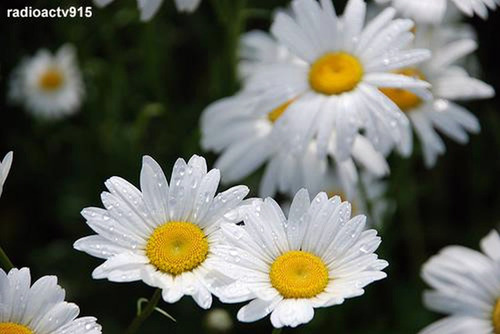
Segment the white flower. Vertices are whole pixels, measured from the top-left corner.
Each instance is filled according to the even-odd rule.
[[[8,152],[5,156],[2,162],[0,162],[0,196],[1,196],[3,188],[3,186],[9,173],[11,166],[13,158],[13,152]]]
[[[448,8],[448,3],[450,2],[454,5],[465,15],[470,17],[476,14],[485,20],[488,16],[488,8],[494,10],[500,4],[500,0],[415,0],[377,0],[375,1],[381,4],[387,4],[389,3],[400,12],[403,16],[412,18],[418,23],[433,24],[440,23],[448,12],[454,10],[454,8]]]
[[[157,13],[163,2],[163,0],[137,0],[138,6],[141,13],[139,18],[143,21],[147,21],[151,20],[153,16]],[[201,2],[201,0],[175,0],[175,4],[179,12],[192,12],[196,10]],[[94,2],[97,6],[102,7],[106,6],[114,0],[94,0]]]
[[[480,125],[475,116],[463,107],[453,102],[492,97],[495,93],[493,88],[480,80],[470,77],[463,67],[457,66],[456,62],[476,49],[477,45],[474,40],[466,38],[452,39],[448,30],[443,34],[441,28],[419,27],[417,30],[415,44],[419,47],[424,47],[432,50],[432,58],[428,61],[418,65],[400,70],[398,73],[424,79],[432,84],[431,93],[432,97],[425,101],[409,91],[398,89],[382,89],[409,117],[422,143],[425,163],[429,168],[436,164],[437,156],[446,152],[444,143],[437,133],[436,129],[458,142],[464,144],[468,142],[468,132],[475,133],[480,132]]]
[[[410,31],[413,26],[412,20],[400,19],[393,20],[396,11],[389,8],[364,27],[366,4],[361,0],[349,0],[343,17],[338,18],[330,0],[322,0],[320,5],[316,0],[294,0],[292,4],[293,16],[279,11],[270,30],[281,45],[291,52],[292,56],[302,61],[274,62],[260,68],[245,80],[245,90],[259,92],[269,108],[293,100],[284,116],[290,117],[289,138],[289,147],[296,150],[305,149],[312,138],[317,139],[318,153],[321,157],[327,153],[332,133],[336,135],[335,148],[337,158],[342,161],[349,158],[355,138],[362,129],[368,138],[379,151],[386,153],[396,146],[405,154],[411,152],[411,133],[408,120],[396,105],[379,92],[378,87],[393,87],[410,89],[425,97],[428,83],[389,72],[427,59],[430,54],[428,50],[403,50],[414,37]]]
[[[93,317],[85,317],[77,318],[79,311],[79,307],[72,303],[65,302],[65,292],[57,283],[57,276],[44,276],[31,285],[31,276],[28,268],[10,270],[8,274],[0,268],[0,333],[7,334],[101,334],[101,327]]]
[[[428,308],[437,312],[447,314],[447,317],[430,325],[419,333],[424,334],[500,334],[500,237],[497,231],[493,231],[481,240],[481,249],[483,253],[461,246],[450,246],[443,249],[439,254],[432,257],[424,264],[422,271],[422,277],[434,290],[424,292],[424,302]]]
[[[223,302],[236,302],[253,299],[238,312],[238,320],[246,322],[252,322],[271,314],[271,321],[274,327],[295,326],[311,321],[314,314],[314,308],[342,304],[345,299],[363,295],[365,285],[387,277],[383,270],[389,263],[380,259],[374,253],[381,241],[375,230],[364,230],[365,216],[357,216],[351,219],[351,208],[349,202],[342,202],[338,196],[328,199],[326,193],[320,193],[311,202],[307,190],[303,189],[296,194],[291,206],[290,213],[287,220],[275,201],[270,198],[256,201],[242,209],[244,225],[226,224],[221,225],[226,241],[218,246],[215,251],[232,265],[227,265],[227,273],[237,279],[241,289],[246,289],[252,293],[237,300],[233,297],[232,286],[226,295],[223,287],[218,294]]]
[[[151,286],[161,288],[164,300],[170,303],[176,302],[184,295],[190,295],[202,308],[209,308],[212,301],[211,288],[211,280],[217,278],[216,269],[225,270],[214,255],[212,249],[219,241],[219,223],[230,219],[229,212],[237,207],[249,191],[246,186],[237,186],[215,196],[220,176],[219,171],[214,169],[207,172],[205,159],[195,155],[187,163],[182,159],[178,159],[175,163],[169,185],[161,167],[151,158],[145,155],[140,177],[141,191],[122,178],[112,177],[105,184],[110,192],[103,192],[101,196],[105,209],[97,208],[86,208],[81,213],[87,220],[87,224],[98,234],[80,239],[75,243],[74,247],[89,254],[107,260],[93,271],[94,279],[106,278],[111,281],[120,282],[143,281]]]
[[[215,165],[222,172],[223,182],[228,183],[240,180],[267,163],[265,171],[260,184],[260,196],[273,196],[277,191],[292,196],[302,187],[307,187],[313,183],[312,178],[317,182],[321,182],[328,169],[327,159],[318,157],[315,143],[311,143],[308,150],[300,152],[292,152],[287,145],[288,140],[286,119],[281,117],[286,111],[291,101],[270,109],[267,101],[262,98],[261,94],[244,91],[234,96],[220,100],[207,107],[201,117],[202,139],[202,147],[207,150],[213,150],[221,154]],[[352,152],[353,159],[348,159],[344,161],[337,161],[334,148],[328,151],[337,166],[346,186],[354,187],[357,180],[357,172],[354,161],[360,164],[372,173],[381,176],[388,172],[388,166],[384,157],[376,151],[367,139],[361,135],[357,135],[354,141]]]
[[[84,93],[84,88],[80,71],[77,64],[75,51],[73,47],[69,45],[63,45],[54,56],[48,50],[42,49],[33,57],[23,60],[16,70],[14,71],[11,79],[9,96],[13,102],[24,105],[26,109],[35,115],[44,118],[59,118],[73,114],[77,112],[81,104]]]

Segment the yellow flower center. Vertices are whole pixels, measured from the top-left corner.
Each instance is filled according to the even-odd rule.
[[[270,112],[268,114],[268,119],[273,123],[275,123],[282,115],[289,106],[293,103],[295,99],[292,99],[284,103]]]
[[[0,323],[0,333],[3,334],[33,334],[33,331],[28,328],[28,327],[14,323],[10,322],[3,322],[5,323]]]
[[[190,222],[168,222],[155,229],[153,233],[147,242],[146,253],[151,263],[162,271],[173,275],[177,275],[191,270],[197,267],[207,258],[209,247],[208,242],[202,229]]]
[[[359,60],[350,54],[343,52],[331,52],[325,54],[313,63],[310,69],[309,76],[309,83],[314,91],[327,95],[336,95],[353,90],[361,80],[363,75],[363,68]]]
[[[315,255],[304,251],[288,251],[277,258],[271,266],[270,275],[271,285],[285,298],[311,298],[319,294],[325,290],[329,280],[328,270],[322,259]]]
[[[422,103],[422,99],[410,91],[402,89],[394,88],[381,88],[380,91],[384,93],[388,97],[403,111],[407,111],[417,107]],[[425,80],[425,76],[418,69],[412,68],[408,68],[393,72],[399,74],[400,74],[418,79]]]
[[[500,334],[500,298],[499,298],[496,303],[493,314],[493,322],[495,334]]]
[[[51,68],[44,72],[39,79],[39,86],[42,90],[49,91],[53,91],[59,89],[62,85],[64,81],[64,79],[63,75],[59,69],[55,68]]]

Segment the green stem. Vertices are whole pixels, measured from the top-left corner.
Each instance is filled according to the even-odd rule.
[[[137,332],[137,331],[144,322],[144,321],[148,319],[151,314],[155,311],[156,306],[160,300],[161,296],[161,289],[156,289],[156,290],[146,306],[134,319],[125,332],[125,334],[133,334]]]
[[[272,334],[280,334],[282,332],[282,328],[274,328],[272,332]]]
[[[10,259],[9,258],[2,248],[0,246],[0,262],[3,268],[7,271],[8,271],[14,268],[14,266]]]

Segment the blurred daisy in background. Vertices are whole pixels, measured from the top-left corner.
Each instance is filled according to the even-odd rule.
[[[488,9],[495,10],[498,5],[500,5],[500,0],[374,0],[380,4],[389,4],[397,10],[402,16],[412,18],[418,23],[433,24],[437,24],[443,21],[449,11],[456,11],[455,7],[465,15],[470,17],[474,15],[477,15],[486,20],[488,16]]]
[[[209,334],[210,333],[219,334],[231,332],[234,326],[234,322],[229,312],[222,308],[218,308],[209,311],[206,315],[204,320],[204,324]]]
[[[153,16],[157,13],[163,2],[163,0],[136,0],[140,11],[140,19],[143,21],[147,21],[151,20]],[[195,11],[201,2],[201,0],[175,0],[175,4],[178,10],[182,12],[191,12]],[[102,7],[106,6],[114,0],[94,0],[94,2],[97,6]]]
[[[12,152],[8,152],[0,163],[0,197],[1,195],[3,190],[3,186],[6,180],[10,170],[12,164],[13,156],[13,152],[11,151]]]
[[[7,334],[101,334],[101,328],[94,317],[85,317],[77,318],[80,311],[77,305],[65,302],[65,292],[57,283],[57,276],[44,276],[31,285],[31,276],[28,268],[13,269],[6,273],[0,268],[0,333]]]
[[[207,171],[205,159],[195,155],[187,163],[182,159],[178,159],[175,163],[169,185],[161,167],[149,156],[144,157],[140,178],[141,190],[120,177],[111,177],[105,184],[110,192],[103,192],[101,196],[105,209],[97,208],[85,208],[81,214],[87,219],[87,223],[97,234],[79,240],[73,245],[76,249],[106,260],[103,264],[95,269],[92,274],[95,279],[105,278],[115,282],[129,282],[141,280],[151,286],[161,288],[163,299],[170,303],[176,302],[184,295],[192,296],[199,306],[206,309],[212,304],[211,283],[225,268],[213,253],[213,249],[220,239],[219,224],[223,221],[228,222],[230,218],[228,214],[239,205],[248,192],[248,188],[244,186],[236,186],[215,196],[221,175],[217,169]],[[227,276],[220,280],[227,282]]]
[[[316,143],[311,143],[305,152],[292,152],[289,147],[286,120],[282,117],[290,103],[286,103],[271,110],[263,109],[267,107],[268,103],[262,99],[261,94],[243,91],[237,95],[214,102],[203,113],[201,118],[202,138],[202,147],[206,150],[212,150],[221,154],[214,166],[222,171],[223,183],[231,183],[242,179],[255,171],[263,165],[267,163],[259,188],[259,193],[262,197],[273,196],[278,192],[292,196],[301,188],[321,184],[329,171],[330,165],[337,168],[345,190],[356,187],[357,177],[357,168],[355,163],[378,177],[388,174],[389,168],[383,155],[376,151],[369,141],[361,135],[356,136],[352,150],[352,158],[337,162],[333,139],[329,155],[331,163],[325,158],[318,157]]]
[[[364,28],[366,5],[362,0],[349,0],[342,18],[337,17],[331,2],[326,0],[321,1],[321,6],[316,0],[294,0],[292,4],[293,16],[281,12],[277,13],[271,29],[279,44],[291,52],[291,61],[278,61],[260,65],[244,82],[246,90],[260,93],[267,106],[262,105],[262,110],[270,110],[286,102],[291,102],[283,117],[290,118],[288,147],[295,150],[306,149],[310,141],[315,138],[320,156],[326,156],[332,134],[336,135],[335,145],[336,157],[342,161],[350,157],[355,139],[360,129],[364,130],[365,135],[380,152],[387,153],[396,145],[403,154],[411,152],[411,133],[408,120],[398,108],[376,88],[383,87],[407,88],[424,97],[428,84],[423,81],[396,74],[389,71],[423,61],[431,55],[427,49],[403,50],[412,40],[412,21],[404,19],[393,20],[395,13],[394,9],[387,9]]]
[[[497,231],[493,231],[481,240],[481,249],[483,253],[461,246],[449,246],[445,248],[438,254],[430,258],[424,265],[422,271],[422,279],[434,289],[424,293],[424,302],[429,309],[441,313],[447,314],[447,317],[434,323],[422,330],[419,334],[500,334],[500,237]]]
[[[422,143],[425,164],[429,167],[434,166],[438,155],[445,153],[445,145],[436,130],[438,130],[455,141],[464,144],[468,142],[468,132],[477,134],[480,130],[480,126],[476,117],[466,109],[454,102],[493,97],[495,93],[493,88],[480,80],[470,77],[466,70],[456,64],[457,61],[471,53],[478,47],[473,39],[464,38],[452,40],[447,30],[444,37],[440,32],[442,28],[422,27],[417,28],[415,46],[432,50],[432,58],[424,63],[397,71],[396,73],[425,80],[432,84],[431,93],[433,97],[425,101],[410,91],[402,89],[380,89],[406,113],[411,120],[416,132]]]
[[[227,273],[236,278],[241,286],[253,293],[237,301],[252,300],[240,310],[237,316],[240,321],[251,322],[261,319],[271,313],[271,321],[274,327],[279,328],[286,326],[294,327],[311,321],[314,315],[314,308],[342,304],[345,299],[363,295],[365,285],[387,277],[382,270],[389,264],[374,253],[381,241],[375,230],[365,230],[365,216],[357,216],[351,219],[351,205],[347,202],[342,202],[338,196],[329,199],[326,193],[320,193],[311,202],[307,190],[302,189],[295,196],[287,219],[278,205],[273,199],[257,200],[242,208],[244,225],[226,224],[220,225],[226,241],[216,247],[215,252],[232,264],[227,266]],[[236,302],[231,291],[226,298],[224,289],[220,289],[219,296],[223,302]]]
[[[81,104],[84,93],[84,87],[80,71],[77,62],[75,49],[69,45],[64,45],[53,55],[47,50],[43,49],[39,51],[31,58],[24,59],[18,67],[13,73],[11,78],[9,96],[13,102],[24,106],[30,113],[41,118],[54,119],[59,118],[73,114],[77,112]]]

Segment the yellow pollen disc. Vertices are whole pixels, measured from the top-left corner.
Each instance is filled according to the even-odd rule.
[[[153,233],[147,242],[146,251],[147,256],[152,264],[162,271],[173,275],[177,275],[192,270],[202,263],[207,258],[209,246],[208,242],[203,231],[197,225],[187,222],[168,222],[155,229]]]
[[[345,52],[332,52],[324,55],[314,62],[310,68],[309,77],[310,86],[317,92],[327,95],[336,95],[353,90],[361,80],[363,75],[363,67],[357,58]]]
[[[328,270],[322,259],[315,255],[304,251],[289,251],[279,256],[274,262],[271,267],[270,274],[271,285],[285,298],[311,298],[319,294],[325,290],[329,280]]]
[[[44,72],[39,79],[39,86],[42,90],[49,91],[53,91],[58,89],[62,86],[64,79],[63,75],[60,70],[59,70],[55,68],[51,68]]]
[[[273,123],[275,123],[282,115],[285,111],[294,101],[294,99],[292,99],[290,100],[276,108],[270,112],[268,114],[268,119]]]
[[[407,90],[395,88],[381,88],[380,91],[384,93],[388,97],[403,111],[407,111],[414,108],[418,107],[423,101],[418,96],[411,92]],[[425,80],[424,75],[418,70],[414,68],[406,68],[393,73],[400,74],[418,79]]]
[[[500,298],[499,298],[496,303],[493,314],[493,322],[495,333],[496,334],[500,334]]]
[[[0,323],[0,333],[3,334],[33,334],[33,333],[28,327],[14,323],[8,322],[6,323]]]

